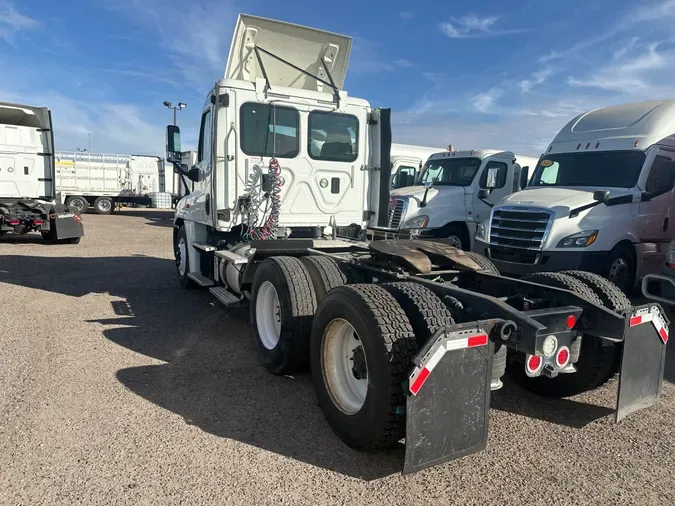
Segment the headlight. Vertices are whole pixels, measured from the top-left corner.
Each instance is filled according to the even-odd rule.
[[[486,241],[486,227],[485,222],[482,222],[478,225],[476,235],[476,239]]]
[[[403,228],[406,229],[418,229],[425,228],[429,221],[429,217],[425,215],[420,215],[405,221]]]
[[[589,230],[574,234],[564,238],[558,243],[557,247],[561,248],[570,247],[586,247],[592,244],[597,238],[598,234],[598,230]]]
[[[666,261],[667,265],[671,268],[675,268],[675,241],[672,241],[669,245],[666,257]]]

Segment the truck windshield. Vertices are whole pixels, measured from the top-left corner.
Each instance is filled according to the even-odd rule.
[[[423,185],[428,182],[432,182],[436,185],[459,186],[467,186],[471,184],[481,164],[481,158],[441,158],[429,160],[425,165],[415,185]]]
[[[538,164],[529,186],[577,186],[631,188],[635,187],[646,157],[645,153],[640,151],[613,151],[615,152],[568,153],[544,155]]]

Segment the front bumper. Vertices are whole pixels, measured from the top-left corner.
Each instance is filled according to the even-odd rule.
[[[501,273],[506,275],[519,276],[536,272],[554,272],[568,270],[581,270],[603,274],[606,269],[610,251],[591,252],[569,251],[554,251],[526,252],[531,256],[527,256],[528,264],[520,254],[519,250],[502,248],[494,254],[490,245],[476,239],[474,249],[478,253],[490,258]]]

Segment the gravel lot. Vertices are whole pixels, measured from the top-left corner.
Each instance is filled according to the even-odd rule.
[[[675,353],[672,345],[661,404],[613,424],[611,412],[617,390],[615,381],[595,392],[569,400],[543,400],[509,383],[493,396],[489,445],[485,452],[407,477],[401,477],[403,450],[367,455],[350,450],[332,434],[319,411],[309,376],[274,378],[257,364],[246,310],[224,310],[205,292],[180,290],[174,275],[171,246],[171,213],[129,210],[114,216],[85,215],[86,237],[76,246],[43,245],[37,238],[0,241],[0,504],[77,504],[381,504],[394,505],[429,504],[675,504]]]

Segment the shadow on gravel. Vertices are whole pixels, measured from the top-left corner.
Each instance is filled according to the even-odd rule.
[[[111,317],[86,321],[103,326],[102,333],[110,341],[141,354],[161,360],[164,364],[121,369],[117,373],[118,380],[132,392],[183,417],[186,422],[216,436],[232,439],[322,468],[364,480],[372,480],[400,472],[403,466],[403,447],[369,454],[356,452],[342,443],[327,425],[318,406],[311,379],[307,374],[293,378],[269,375],[258,363],[249,325],[247,310],[228,310],[217,305],[206,291],[187,291],[180,288],[174,274],[174,261],[143,256],[98,258],[52,258],[21,256],[0,256],[0,283],[9,283],[76,297],[105,292],[122,300],[112,302]]]
[[[172,209],[135,208],[123,208],[123,209],[114,213],[113,216],[126,217],[124,216],[139,217],[145,219],[148,225],[163,227],[173,227],[174,210]]]
[[[567,399],[543,398],[522,388],[505,378],[503,388],[491,394],[491,408],[502,411],[544,421],[558,425],[562,425],[574,428],[581,428],[598,419],[614,413],[613,409]]]

